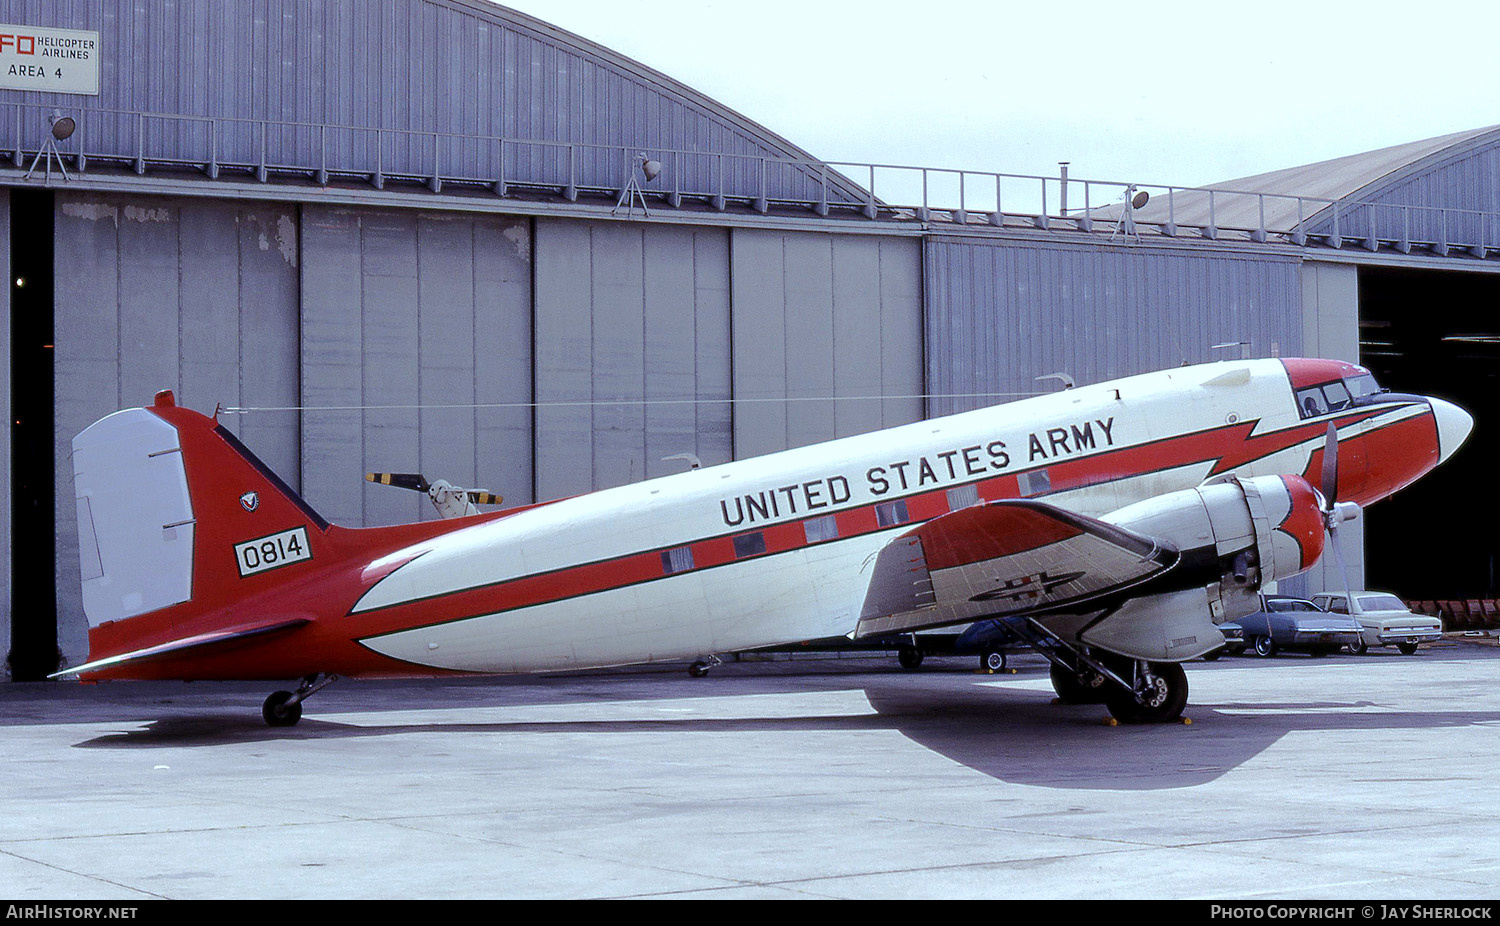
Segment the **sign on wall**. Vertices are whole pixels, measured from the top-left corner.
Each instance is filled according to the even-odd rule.
[[[0,89],[8,89],[95,95],[99,94],[99,33],[90,31],[44,28],[22,25],[0,24]]]

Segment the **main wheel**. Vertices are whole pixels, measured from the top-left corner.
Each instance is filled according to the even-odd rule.
[[[275,692],[268,697],[264,703],[262,710],[263,718],[268,725],[275,727],[293,726],[299,722],[302,714],[301,702],[286,704],[293,696],[292,692],[282,690]]]
[[[1091,670],[1085,670],[1087,676],[1081,680],[1076,673],[1053,663],[1050,669],[1050,680],[1058,697],[1063,703],[1074,704],[1093,704],[1102,703],[1106,696],[1105,690],[1110,684],[1104,677]]]
[[[1004,670],[1006,666],[1006,654],[1000,651],[992,650],[981,654],[981,667],[986,670],[992,672],[998,672]]]
[[[1273,639],[1269,636],[1257,636],[1254,640],[1254,649],[1258,656],[1267,657],[1274,655],[1277,651],[1277,647]]]
[[[1136,724],[1169,722],[1177,719],[1185,708],[1188,696],[1188,685],[1184,669],[1178,663],[1148,663],[1145,688],[1139,693],[1125,690],[1114,684],[1107,685],[1106,705],[1115,718],[1124,723]]]
[[[898,652],[898,661],[902,668],[909,670],[915,670],[923,663],[924,655],[921,650],[911,646],[902,646]]]

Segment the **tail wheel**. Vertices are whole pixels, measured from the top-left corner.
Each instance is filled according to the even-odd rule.
[[[302,714],[302,707],[300,701],[289,704],[287,702],[293,698],[293,693],[283,690],[272,693],[264,702],[262,710],[263,718],[268,725],[275,727],[287,727],[295,725],[300,721]]]
[[[1147,663],[1136,690],[1130,692],[1114,684],[1108,686],[1105,695],[1105,702],[1111,714],[1120,722],[1134,724],[1171,722],[1179,718],[1186,705],[1188,696],[1188,682],[1183,667],[1177,663]]]

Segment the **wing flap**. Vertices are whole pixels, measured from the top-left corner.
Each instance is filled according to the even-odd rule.
[[[942,624],[1086,607],[1088,603],[1144,582],[1173,567],[1179,559],[1177,549],[1146,536],[1039,501],[1009,500],[967,507],[927,522],[893,539],[877,556],[856,636],[882,635]]]

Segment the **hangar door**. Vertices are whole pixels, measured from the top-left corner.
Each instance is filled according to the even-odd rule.
[[[301,439],[303,496],[331,522],[352,526],[377,526],[438,517],[424,495],[364,482],[367,471],[411,472],[501,494],[509,505],[531,502],[531,236],[529,220],[510,217],[304,205],[303,211]]]
[[[178,403],[210,415],[218,407],[297,406],[297,278],[299,262],[295,207],[283,204],[152,198],[99,194],[57,193],[55,207],[55,415],[56,555],[59,645],[71,665],[86,659],[86,624],[82,611],[70,439],[93,421],[124,407],[149,405],[157,390],[174,389]],[[298,423],[295,412],[250,416],[226,415],[220,420],[293,487],[297,487]]]

